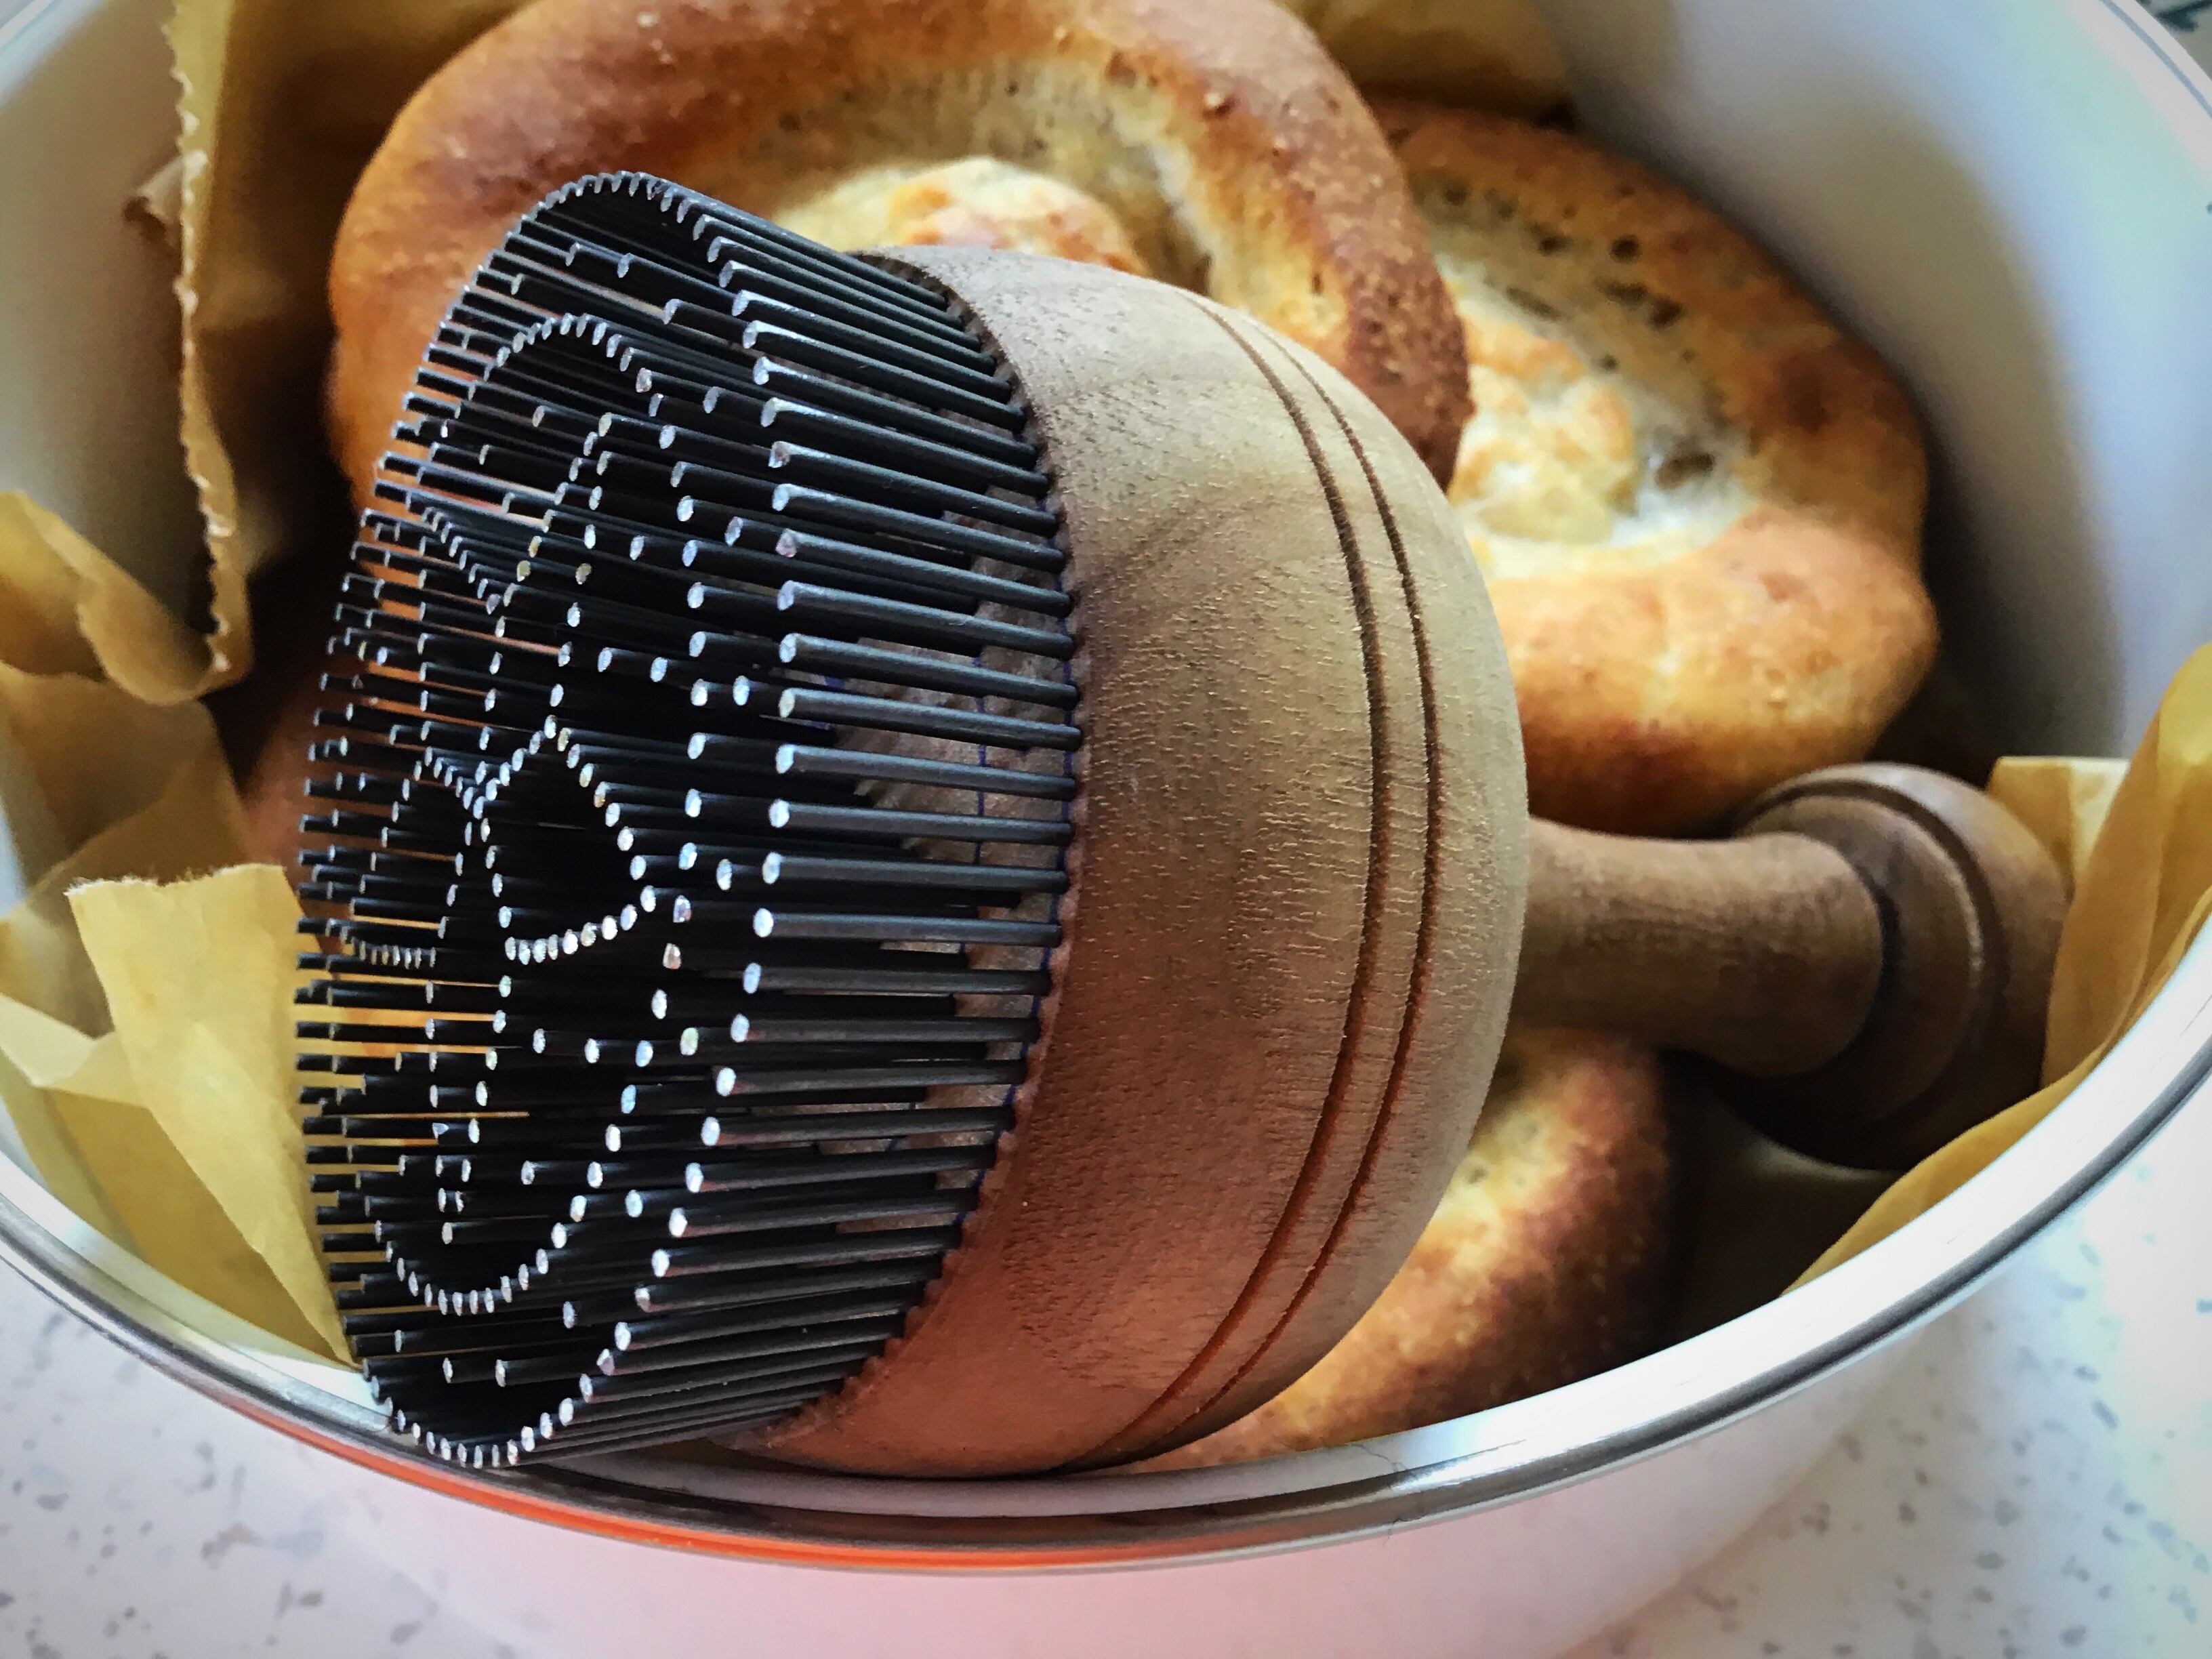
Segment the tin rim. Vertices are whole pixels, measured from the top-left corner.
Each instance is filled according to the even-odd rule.
[[[1574,1482],[1708,1433],[1816,1382],[1943,1311],[2107,1178],[2212,1076],[2212,935],[2197,939],[2146,1012],[2067,1100],[1979,1176],[1895,1234],[1810,1284],[1717,1328],[1595,1378],[1485,1413],[1358,1445],[1239,1466],[1166,1473],[975,1481],[870,1480],[756,1465],[715,1467],[630,1453],[502,1474],[460,1470],[420,1457],[390,1437],[357,1378],[276,1342],[167,1279],[88,1227],[10,1161],[0,1158],[0,1257],[138,1357],[237,1411],[345,1460],[462,1500],[600,1535],[755,1559],[882,1569],[1054,1569],[1224,1557],[1354,1537],[1493,1507]]]

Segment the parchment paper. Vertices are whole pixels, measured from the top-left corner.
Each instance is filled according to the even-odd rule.
[[[296,908],[280,871],[239,865],[244,844],[240,808],[210,717],[191,697],[205,671],[197,641],[127,574],[50,514],[13,495],[0,497],[0,800],[28,893],[0,923],[0,1090],[23,1151],[51,1189],[91,1224],[202,1295],[283,1339],[330,1355],[343,1352],[331,1298],[313,1250],[293,1097],[289,1005]]]
[[[188,469],[200,494],[211,562],[213,684],[229,684],[252,667],[247,580],[280,558],[344,542],[345,491],[322,441],[319,393],[330,330],[324,286],[329,253],[350,186],[404,100],[435,66],[519,3],[515,0],[179,0],[169,27],[180,93],[179,295],[183,312],[182,436]],[[142,193],[139,211],[159,220],[165,182],[157,179]]]
[[[390,117],[428,71],[514,4],[509,0],[180,0],[173,30],[182,90],[180,160],[127,209],[179,247],[185,323],[184,449],[206,506],[217,628],[211,654],[119,568],[32,502],[0,495],[0,801],[29,894],[0,924],[0,1087],[21,1150],[54,1192],[93,1224],[233,1313],[315,1353],[343,1351],[313,1239],[290,1061],[295,907],[281,871],[245,865],[238,801],[200,695],[250,665],[246,578],[296,549],[336,556],[344,540],[335,473],[321,451],[316,395],[327,330],[323,267],[347,191]],[[1699,1152],[1715,1174],[1696,1249],[1704,1261],[1682,1316],[1694,1326],[1782,1289],[1824,1242],[1846,1231],[1809,1271],[1818,1273],[1895,1229],[1985,1166],[2063,1097],[2161,984],[2203,917],[2212,885],[2212,652],[2184,671],[2134,761],[2011,760],[1999,765],[1992,785],[2077,876],[2051,1013],[2049,1087],[1939,1153],[1868,1204],[1879,1182],[1793,1157],[1729,1121],[1709,1120]],[[1556,100],[1558,65],[1518,0],[1471,8],[1414,0],[1289,0],[1371,81],[1532,112]],[[1447,42],[1439,19],[1477,34]]]

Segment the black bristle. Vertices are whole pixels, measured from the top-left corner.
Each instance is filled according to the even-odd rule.
[[[301,854],[305,950],[301,1097],[330,1270],[356,1356],[394,1425],[434,1455],[477,1468],[738,1431],[834,1392],[902,1328],[952,1246],[1006,1128],[1050,981],[1081,743],[1054,484],[994,351],[931,289],[659,180],[616,173],[565,186],[524,217],[454,306],[418,377],[354,552],[312,754],[310,830],[336,839]]]

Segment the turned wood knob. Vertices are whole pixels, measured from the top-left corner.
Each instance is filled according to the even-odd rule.
[[[1903,1168],[2038,1086],[2046,997],[2068,892],[2056,863],[2020,823],[1987,796],[1944,775],[1903,765],[1869,764],[1818,771],[1773,789],[1746,809],[1727,839],[1698,842],[1636,840],[1537,823],[1532,828],[1529,905],[1514,1005],[1531,1022],[1625,1030],[1711,1060],[1722,1091],[1767,1133],[1818,1158],[1872,1168]]]

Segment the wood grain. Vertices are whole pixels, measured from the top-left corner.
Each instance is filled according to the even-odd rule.
[[[1632,1032],[1663,1046],[1694,1051],[1742,1073],[1772,1076],[1808,1071],[1837,1055],[1863,1028],[1882,979],[1884,927],[1875,897],[1845,857],[1808,836],[1775,834],[1711,842],[1668,842],[1578,830],[1538,820],[1532,828],[1530,905],[1516,993],[1517,1014],[1532,1024],[1591,1027]]]
[[[965,1238],[902,1341],[838,1394],[764,1438],[777,1456],[872,1471],[966,1475],[1116,1461],[1167,1448],[1243,1415],[1312,1365],[1360,1316],[1405,1260],[1467,1143],[1501,1038],[1523,902],[1526,821],[1516,726],[1494,622],[1455,522],[1419,460],[1368,403],[1316,358],[1210,301],[1091,266],[947,248],[900,256],[967,302],[1030,400],[1064,513],[1086,738],[1064,947],[1016,1122]]]
[[[1515,1011],[1529,1022],[1585,1024],[1629,1032],[1717,1061],[1722,1091],[1775,1138],[1824,1159],[1867,1168],[1902,1168],[2033,1090],[2039,1079],[2044,1013],[2067,894],[2065,878],[2040,844],[2004,808],[1956,779],[1906,765],[1868,764],[1809,773],[1753,802],[1730,839],[1708,842],[1641,841],[1537,824],[1532,836],[1530,902]]]
[[[1886,924],[1883,988],[1861,1032],[1830,1062],[1796,1077],[1765,1082],[1723,1077],[1723,1090],[1763,1128],[1812,1155],[1866,1167],[1905,1169],[2038,1087],[2051,979],[2069,893],[2067,879],[2042,845],[1997,802],[1951,777],[1906,766],[1874,763],[1818,771],[1773,790],[1746,811],[1743,833],[1792,832],[1817,838],[1844,855],[1881,897]]]

